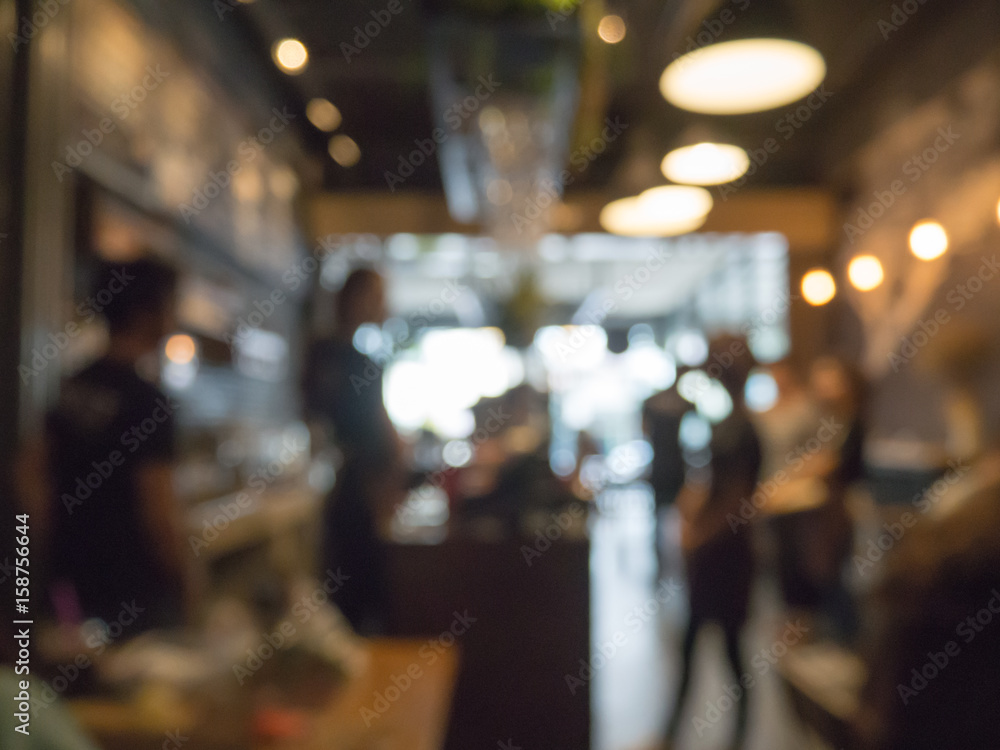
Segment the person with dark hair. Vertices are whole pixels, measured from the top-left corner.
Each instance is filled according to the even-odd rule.
[[[377,632],[383,629],[387,614],[387,586],[383,550],[378,533],[380,519],[387,517],[403,487],[398,437],[383,404],[382,363],[374,362],[355,348],[353,341],[358,328],[364,323],[382,323],[386,318],[384,280],[374,269],[357,269],[348,276],[335,301],[336,327],[332,337],[316,342],[309,353],[304,372],[305,408],[308,419],[320,428],[344,456],[335,487],[325,509],[323,524],[323,562],[326,569],[341,569],[351,579],[331,597],[355,629],[361,632]]]
[[[112,298],[100,308],[108,323],[109,339],[105,355],[63,383],[57,405],[46,417],[43,440],[35,451],[28,451],[27,465],[42,482],[21,482],[23,495],[46,550],[49,606],[63,623],[94,617],[110,622],[125,615],[132,620],[129,636],[149,628],[181,624],[190,591],[190,572],[183,553],[181,517],[172,486],[176,404],[137,371],[139,362],[156,351],[172,326],[177,275],[173,269],[156,260],[144,259],[110,266],[103,270],[98,287]]]
[[[649,479],[654,495],[654,546],[658,567],[657,579],[662,578],[666,567],[666,558],[663,538],[667,515],[684,483],[685,477],[685,466],[680,438],[680,426],[685,415],[693,409],[693,405],[680,396],[676,382],[672,387],[654,394],[644,402],[642,413],[642,428],[650,443],[653,450]],[[684,371],[678,371],[677,376],[679,380]]]
[[[739,514],[741,502],[755,492],[762,461],[761,446],[744,402],[744,388],[754,361],[744,339],[728,336],[713,339],[709,346],[710,361],[730,364],[713,366],[709,371],[724,387],[732,402],[732,412],[712,428],[708,474],[702,481],[688,480],[678,496],[677,503],[682,519],[682,547],[687,567],[689,605],[689,619],[682,647],[682,673],[670,722],[668,726],[666,747],[672,747],[679,732],[682,713],[691,682],[697,636],[704,626],[714,622],[721,626],[725,639],[726,653],[738,685],[745,674],[739,637],[747,618],[754,568],[752,541],[747,527],[732,527],[728,519]],[[737,698],[737,716],[733,747],[740,748],[745,738],[748,711],[747,690]]]

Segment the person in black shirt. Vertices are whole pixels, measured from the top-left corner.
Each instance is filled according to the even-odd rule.
[[[315,342],[305,365],[305,406],[308,417],[343,454],[343,464],[337,478],[337,484],[326,506],[323,524],[323,562],[326,570],[341,568],[351,579],[331,597],[354,628],[361,632],[378,632],[384,628],[387,616],[387,582],[383,548],[379,541],[378,528],[399,500],[403,485],[399,441],[383,402],[382,366],[358,351],[352,342],[360,325],[385,321],[384,279],[373,269],[357,269],[348,276],[336,299],[337,328],[331,338]]]
[[[714,622],[721,626],[725,639],[726,654],[737,683],[743,685],[746,672],[740,645],[740,635],[748,615],[754,568],[752,541],[748,527],[731,527],[728,519],[740,512],[741,503],[754,494],[762,462],[762,449],[744,401],[744,387],[755,362],[744,339],[723,335],[710,343],[710,360],[714,363],[708,372],[723,385],[732,400],[732,412],[713,427],[710,445],[711,458],[707,483],[687,482],[676,499],[682,518],[682,548],[687,568],[689,607],[689,619],[682,647],[682,673],[664,747],[672,748],[679,733],[682,711],[691,683],[697,635],[704,625]],[[745,740],[749,690],[736,697],[736,729],[731,748],[740,748]]]
[[[100,618],[109,623],[123,615],[136,620],[127,628],[132,636],[146,629],[181,624],[190,579],[182,550],[181,518],[172,489],[176,403],[138,373],[137,364],[157,351],[163,337],[172,329],[176,272],[158,261],[144,259],[107,269],[104,286],[115,295],[102,310],[109,327],[108,353],[63,383],[57,406],[46,416],[44,438],[34,460],[45,485],[35,484],[35,517],[45,538],[49,603],[61,619]]]
[[[654,510],[655,516],[654,545],[658,566],[657,579],[662,578],[666,567],[664,537],[664,529],[668,510],[673,504],[684,483],[685,475],[685,464],[680,438],[680,429],[683,418],[694,406],[679,395],[676,382],[671,388],[654,394],[644,402],[642,413],[643,432],[648,438],[653,450],[649,481],[654,493]],[[677,372],[678,380],[683,372]]]

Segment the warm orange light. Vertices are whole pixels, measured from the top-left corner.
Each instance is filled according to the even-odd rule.
[[[325,98],[314,98],[309,101],[306,108],[306,116],[313,125],[319,129],[328,132],[332,132],[341,124],[342,118],[341,114],[337,107]]]
[[[801,282],[801,289],[803,297],[808,304],[815,306],[825,305],[833,299],[836,293],[836,284],[832,275],[826,269],[812,269],[804,275]]]
[[[933,260],[941,256],[947,251],[949,243],[947,234],[943,226],[937,222],[928,220],[917,223],[912,229],[909,236],[909,246],[914,256],[925,261]]]
[[[615,44],[623,40],[626,34],[626,27],[622,18],[617,15],[606,15],[600,21],[598,27],[598,36],[605,42],[609,44]]]
[[[175,334],[168,339],[165,345],[165,355],[172,362],[179,364],[188,364],[195,358],[197,349],[195,341],[191,336],[183,334]]]
[[[346,135],[341,134],[330,139],[328,150],[334,161],[341,166],[347,168],[354,166],[361,159],[361,152],[359,147],[353,139]]]
[[[308,61],[308,51],[302,42],[296,39],[287,38],[279,41],[274,45],[272,53],[273,59],[280,69],[289,74],[296,74],[303,71]]]
[[[855,288],[861,291],[869,291],[879,286],[884,279],[884,273],[882,265],[876,257],[871,255],[860,255],[852,259],[848,267],[848,276],[851,283]]]

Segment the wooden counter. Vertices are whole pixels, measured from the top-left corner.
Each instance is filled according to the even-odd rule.
[[[169,746],[178,732],[186,738],[180,743],[186,750],[223,750],[277,748],[286,750],[440,750],[447,726],[459,658],[457,647],[438,654],[432,662],[421,653],[424,640],[377,639],[370,642],[368,669],[339,686],[324,707],[301,713],[302,737],[275,744],[260,744],[250,740],[249,719],[238,712],[201,712],[193,726],[176,726],[186,722],[165,720],[157,727],[131,703],[109,700],[79,699],[70,702],[70,708],[83,727],[104,750],[159,750]],[[402,678],[408,671],[415,672],[414,665],[420,672],[404,691],[393,686],[406,683]],[[395,699],[377,706],[375,695],[387,696]]]

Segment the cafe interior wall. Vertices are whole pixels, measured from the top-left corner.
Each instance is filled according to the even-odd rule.
[[[182,290],[181,319],[185,323],[185,306],[203,311],[225,299],[247,306],[281,286],[281,275],[303,255],[296,196],[303,157],[296,136],[304,118],[295,113],[267,146],[256,147],[248,141],[271,124],[274,110],[287,112],[291,99],[269,80],[269,73],[207,4],[169,6],[143,0],[79,0],[60,8],[31,41],[26,176],[21,362],[31,362],[33,352],[48,342],[48,333],[65,329],[85,288],[78,270],[88,253],[124,260],[146,243],[167,257],[200,284],[188,294]],[[31,433],[79,352],[68,351],[88,337],[80,336],[53,363],[20,382],[21,433]],[[187,315],[189,324],[225,351],[225,334],[243,310],[231,306],[212,315]],[[264,324],[293,344],[302,294],[289,293],[289,301]],[[205,203],[195,203],[197,196],[234,160],[240,165],[229,183]],[[292,411],[294,373],[268,393],[280,393],[284,412]],[[110,203],[121,211],[97,211]]]
[[[852,256],[870,254],[881,259],[886,280],[873,291],[859,292],[842,282],[842,299],[831,308],[832,347],[857,357],[872,384],[870,412],[873,443],[918,445],[959,455],[975,450],[977,431],[1000,423],[1000,402],[988,386],[1000,369],[1000,272],[976,294],[967,295],[958,288],[992,259],[1000,243],[997,209],[1000,189],[1000,14],[995,3],[976,0],[962,5],[944,24],[891,30],[885,44],[906,45],[907,52],[881,58],[893,61],[871,71],[862,84],[839,101],[840,110],[832,112],[825,162],[827,180],[842,197],[842,220],[833,260],[834,268],[843,272]],[[915,258],[907,248],[911,226],[924,219],[941,221],[950,236],[950,248],[942,258],[928,262]],[[948,321],[937,330],[929,323],[937,316]],[[910,31],[923,34],[914,39],[901,40]]]

